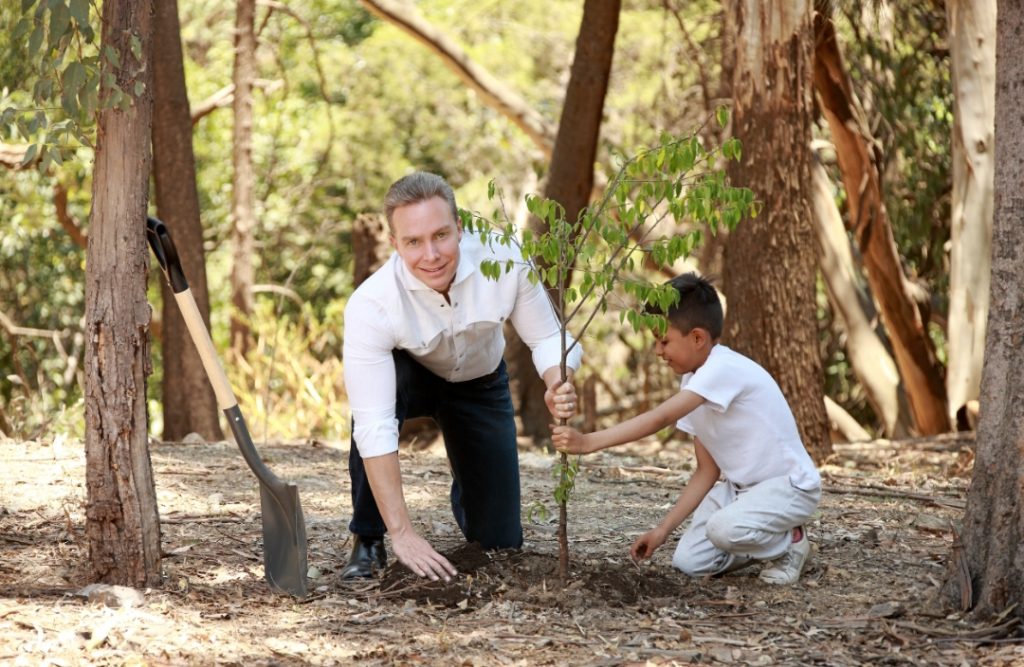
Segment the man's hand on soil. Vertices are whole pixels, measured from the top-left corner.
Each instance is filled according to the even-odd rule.
[[[392,534],[392,544],[396,558],[418,576],[428,578],[434,581],[441,579],[449,582],[451,577],[457,575],[457,571],[448,560],[434,550],[428,542],[410,529],[407,533]]]

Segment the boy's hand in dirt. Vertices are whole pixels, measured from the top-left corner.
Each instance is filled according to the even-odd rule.
[[[636,561],[640,561],[650,558],[657,549],[665,542],[667,535],[660,527],[656,527],[639,536],[634,542],[630,550],[631,557]]]
[[[574,428],[566,425],[551,425],[553,446],[560,452],[571,454],[589,454],[591,450],[587,447],[586,436]]]

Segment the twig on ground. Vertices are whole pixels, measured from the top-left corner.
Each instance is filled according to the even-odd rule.
[[[822,489],[828,493],[871,496],[910,499],[961,509],[966,506],[966,502],[959,498],[944,496],[936,496],[872,485],[867,485],[855,487],[850,487],[834,485],[823,485]]]

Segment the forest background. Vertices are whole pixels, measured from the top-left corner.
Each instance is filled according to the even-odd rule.
[[[235,8],[228,3],[182,1],[179,6],[212,334],[219,350],[232,349],[231,320],[247,324],[252,340],[226,366],[257,439],[347,438],[348,425],[341,371],[341,312],[360,271],[387,255],[383,244],[368,248],[352,238],[373,227],[383,193],[392,180],[412,169],[436,170],[452,182],[464,209],[491,212],[486,186],[493,180],[504,190],[515,220],[525,226],[524,194],[543,190],[550,152],[437,57],[437,52],[357,2],[257,3],[252,106],[250,211],[239,210],[232,166]],[[84,428],[81,365],[84,352],[85,247],[90,211],[92,149],[53,129],[63,118],[61,110],[33,113],[39,65],[26,34],[18,34],[19,2],[4,2],[0,19],[9,29],[0,33],[2,105],[31,112],[5,116],[0,191],[0,369],[0,429],[12,437],[37,438],[56,431],[81,436]],[[902,273],[939,373],[945,376],[950,306],[954,129],[953,93],[946,7],[932,2],[909,3],[900,21],[884,3],[841,3],[831,12],[855,101],[874,159]],[[717,106],[731,104],[726,16],[718,2],[664,2],[624,2],[602,117],[596,167],[598,182],[611,176],[618,157],[657,143],[660,136],[701,132],[711,144],[722,139],[706,121]],[[833,211],[816,216],[847,216],[845,263],[820,270],[814,302],[823,379],[834,435],[844,440],[947,430],[970,425],[963,407],[978,391],[959,392],[943,429],[915,425],[876,301],[867,281],[826,115],[818,111],[812,128],[814,152]],[[551,140],[562,110],[582,8],[581,2],[437,2],[396,6],[434,27],[438,34],[528,111]],[[673,391],[677,379],[658,367],[645,338],[622,330],[615,318],[625,303],[615,303],[608,321],[588,331],[588,374],[597,377],[595,420],[626,417]],[[160,309],[156,307],[148,408],[152,434],[177,439],[198,428],[166,427],[161,389],[165,372]],[[732,269],[723,257],[726,239],[709,237],[691,260],[659,269],[664,278],[690,267],[720,277]],[[248,285],[237,288],[238,242],[233,223],[247,215],[252,226]],[[858,375],[853,347],[869,349],[877,358]],[[844,311],[860,310],[871,344]],[[151,272],[150,303],[160,304],[158,274]],[[98,48],[80,40],[74,48],[84,57]],[[849,291],[829,291],[839,272]],[[886,390],[871,389],[879,375],[889,382]],[[33,142],[45,148],[24,160]]]
[[[563,206],[570,221],[611,180],[623,158],[675,137],[695,136],[734,161],[714,167],[757,196],[759,214],[704,239],[687,262],[667,263],[638,239],[636,276],[657,281],[691,267],[717,276],[728,305],[726,343],[760,362],[780,381],[812,457],[825,464],[837,441],[938,435],[978,427],[979,434],[961,552],[955,527],[945,591],[983,614],[1020,616],[1019,501],[1019,302],[1022,126],[1011,111],[1020,106],[1022,12],[1016,4],[990,2],[848,2],[791,3],[773,0],[726,2],[449,2],[156,2],[61,0],[0,2],[0,124],[0,370],[0,429],[7,438],[28,443],[84,436],[87,464],[86,528],[93,579],[142,585],[160,582],[159,521],[147,448],[151,435],[170,442],[224,437],[213,396],[165,286],[150,270],[147,306],[142,220],[147,209],[171,224],[200,310],[210,325],[258,441],[343,442],[347,436],[340,316],[351,290],[388,254],[378,202],[390,181],[414,168],[438,171],[455,186],[463,207],[489,215],[491,183],[499,184],[516,227],[544,226],[521,201],[540,190]],[[627,417],[674,391],[678,380],[657,365],[645,334],[628,331],[617,320],[637,304],[616,293],[608,317],[586,330],[589,364],[579,376],[585,429]],[[522,363],[522,345],[512,340],[508,353],[523,436],[543,440],[548,419]],[[693,239],[697,214],[663,233]]]

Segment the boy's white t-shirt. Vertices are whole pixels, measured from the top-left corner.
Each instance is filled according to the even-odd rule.
[[[779,386],[767,371],[751,359],[720,344],[715,344],[703,366],[682,377],[680,387],[695,393],[706,399],[704,403],[677,422],[678,428],[699,438],[719,467],[725,478],[742,486],[755,484],[774,477],[789,476],[791,483],[799,489],[810,490],[820,486],[820,475],[802,444],[794,417]]]

